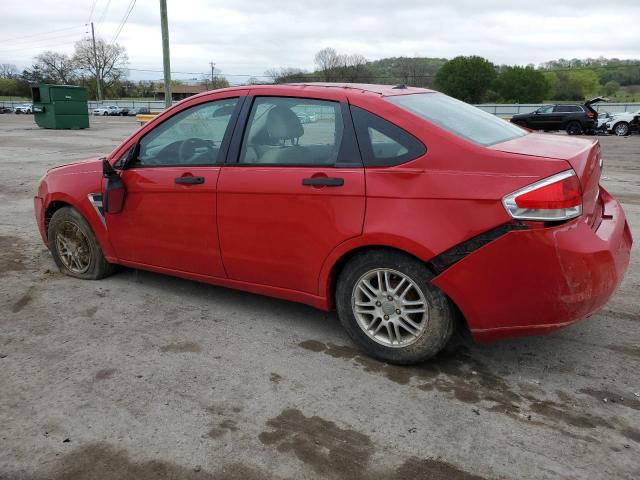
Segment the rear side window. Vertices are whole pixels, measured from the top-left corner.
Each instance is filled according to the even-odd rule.
[[[357,158],[357,151],[352,131],[346,131],[343,120],[342,106],[339,102],[304,98],[276,97],[256,97],[251,110],[240,153],[239,163],[282,166],[322,166],[331,167]]]
[[[557,105],[555,108],[555,112],[566,113],[579,112],[583,111],[579,106],[573,105]]]
[[[351,111],[360,148],[365,166],[377,167],[398,165],[414,159],[424,154],[427,150],[420,141],[402,129],[376,115],[355,106],[351,106]]]
[[[479,145],[486,146],[504,142],[527,134],[524,130],[502,119],[466,103],[439,93],[426,93],[391,96],[384,99],[446,130],[459,137]]]

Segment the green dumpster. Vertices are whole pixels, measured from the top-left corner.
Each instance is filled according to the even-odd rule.
[[[89,128],[88,97],[86,88],[74,86],[41,84],[32,88],[33,108],[34,118],[37,125],[42,128],[55,129],[82,129]]]

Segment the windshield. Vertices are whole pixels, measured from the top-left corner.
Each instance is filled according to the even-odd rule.
[[[483,146],[487,146],[524,136],[526,132],[520,128],[500,118],[468,104],[440,93],[425,93],[393,96],[384,98],[388,101],[464,139]]]

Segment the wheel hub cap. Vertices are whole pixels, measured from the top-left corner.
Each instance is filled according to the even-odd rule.
[[[358,324],[365,334],[378,343],[390,347],[404,347],[413,343],[420,337],[426,327],[428,319],[428,304],[421,290],[416,283],[403,273],[390,269],[375,269],[366,273],[357,281],[352,294],[352,309]]]

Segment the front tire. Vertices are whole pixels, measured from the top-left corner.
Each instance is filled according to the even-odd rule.
[[[628,123],[623,121],[618,123],[614,125],[613,129],[614,133],[618,136],[625,136],[629,135],[630,128]]]
[[[50,220],[48,228],[48,246],[54,259],[61,272],[73,277],[94,280],[103,278],[115,272],[115,265],[107,262],[101,249],[89,224],[78,211],[71,207],[63,207],[55,212]]]
[[[336,305],[340,321],[353,341],[374,358],[394,364],[413,364],[427,360],[444,348],[451,336],[454,324],[454,309],[445,295],[430,282],[434,276],[423,263],[406,254],[382,249],[368,251],[358,254],[349,261],[340,274],[336,290]]]
[[[581,123],[577,121],[572,121],[567,124],[566,129],[566,133],[569,135],[580,135],[583,133],[583,129]]]

